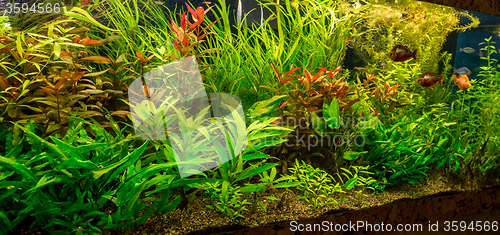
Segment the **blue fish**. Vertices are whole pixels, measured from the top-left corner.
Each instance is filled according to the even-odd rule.
[[[466,67],[462,67],[458,69],[454,69],[454,73],[456,73],[460,75],[466,75],[468,76],[472,74],[472,72]]]

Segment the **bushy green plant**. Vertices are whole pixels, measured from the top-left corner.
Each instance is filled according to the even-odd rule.
[[[420,180],[424,180],[425,173],[430,167],[430,165],[448,156],[445,147],[451,137],[446,134],[450,123],[445,123],[444,119],[434,118],[432,113],[427,113],[418,118],[414,117],[413,112],[409,112],[401,120],[388,124],[378,123],[363,129],[362,132],[366,139],[366,145],[362,148],[369,153],[363,159],[368,161],[374,174],[374,178],[385,184],[396,185],[403,182],[408,182],[412,184],[418,184]]]
[[[472,86],[465,90],[458,90],[455,99],[452,103],[452,109],[450,113],[449,120],[453,120],[457,123],[452,130],[460,149],[469,149],[468,154],[462,155],[454,161],[457,167],[454,170],[455,174],[459,168],[459,173],[464,176],[469,174],[473,176],[484,177],[488,171],[493,169],[498,170],[498,161],[496,143],[499,128],[498,121],[500,108],[498,106],[497,97],[500,78],[500,65],[496,62],[499,62],[490,55],[496,54],[495,42],[489,37],[479,44],[484,46],[480,50],[487,54],[479,59],[486,61],[486,65],[480,67],[481,70],[478,75],[478,79],[471,81]]]
[[[224,214],[228,216],[232,219],[241,218],[245,218],[242,214],[243,211],[248,211],[246,205],[252,204],[248,200],[243,198],[243,194],[240,189],[242,187],[235,185],[236,186],[230,185],[229,181],[223,181],[222,186],[219,180],[212,183],[207,181],[206,186],[206,190],[210,197],[203,200],[211,200],[213,206],[209,205],[206,206],[212,210],[216,209]]]
[[[100,127],[84,121],[76,119],[70,122],[68,132],[61,138],[50,137],[50,141],[41,138],[34,133],[35,124],[32,120],[23,126],[17,125],[14,132],[8,133],[6,137],[7,141],[5,151],[0,158],[0,169],[2,177],[1,204],[2,232],[7,232],[29,216],[35,217],[35,223],[52,232],[75,232],[79,230],[90,233],[99,232],[100,219],[104,218],[105,213],[99,211],[114,194],[119,185],[119,179],[126,173],[127,167],[134,164],[145,149],[147,142],[133,151],[129,146],[132,138],[118,135],[114,137]],[[84,130],[83,125],[89,125],[94,132],[92,137]],[[124,198],[119,200],[129,200]]]
[[[250,125],[246,130],[249,146],[239,155],[230,157],[231,161],[224,164],[210,171],[209,176],[218,183],[211,182],[207,182],[204,188],[209,192],[210,199],[215,207],[220,211],[232,219],[243,217],[242,211],[247,210],[245,205],[250,204],[246,200],[242,199],[244,193],[251,194],[261,192],[273,188],[277,188],[293,186],[293,184],[282,182],[287,178],[282,178],[275,180],[276,173],[275,164],[265,164],[267,160],[272,158],[268,155],[261,153],[261,149],[281,143],[285,141],[282,137],[293,130],[271,124],[275,119],[270,119],[262,122],[257,120]],[[261,174],[261,183],[254,183],[248,182],[251,178]],[[222,157],[228,153],[220,148],[217,152]],[[245,122],[241,120],[239,124],[243,126]],[[271,170],[271,175],[267,174],[267,170]]]
[[[350,165],[349,169],[341,168],[342,174],[337,173],[337,175],[342,183],[343,183],[346,190],[350,190],[357,186],[373,190],[374,191],[383,191],[385,186],[385,185],[378,182],[373,178],[369,175],[373,175],[374,173],[369,171],[370,166],[358,166]],[[344,184],[344,179],[346,180]]]
[[[336,182],[334,178],[326,172],[307,164],[303,161],[299,162],[296,158],[294,167],[289,169],[290,173],[289,182],[298,182],[297,188],[300,194],[298,198],[305,200],[309,205],[313,207],[314,211],[326,205],[335,205],[339,203],[329,196],[333,194],[338,193],[344,193],[341,188],[340,184]]]

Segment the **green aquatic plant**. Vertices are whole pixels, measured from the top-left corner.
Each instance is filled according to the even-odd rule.
[[[266,210],[266,208],[258,199],[257,195],[268,190],[272,190],[278,188],[283,188],[294,187],[298,185],[298,182],[285,182],[293,177],[289,176],[284,176],[276,179],[277,172],[275,167],[272,167],[269,175],[266,170],[258,169],[252,171],[260,172],[260,179],[261,183],[247,183],[242,187],[236,184],[231,184],[227,181],[223,181],[221,186],[221,181],[207,182],[203,185],[199,185],[209,194],[209,198],[205,198],[202,200],[210,200],[213,206],[207,204],[207,207],[213,210],[216,209],[232,219],[245,218],[243,214],[244,211],[250,211],[246,207],[246,205],[251,205],[250,210],[251,213],[255,211],[258,206],[261,209]],[[249,203],[247,196],[253,194],[254,196],[253,203]]]
[[[99,232],[100,219],[106,218],[106,214],[99,210],[103,208],[108,200],[114,196],[119,185],[119,179],[126,174],[127,167],[134,164],[145,149],[147,142],[133,151],[129,146],[132,140],[130,136],[125,138],[118,133],[116,137],[107,132],[100,127],[76,118],[68,125],[68,130],[64,136],[59,138],[52,136],[48,139],[44,139],[35,134],[35,122],[31,121],[24,125],[16,125],[13,132],[7,132],[5,151],[0,154],[0,173],[3,182],[0,197],[4,199],[0,205],[2,213],[0,213],[2,225],[0,229],[4,234],[32,215],[36,223],[49,231],[62,233],[75,232],[79,229],[89,233]],[[94,133],[86,132],[83,125],[89,125]]]
[[[408,182],[412,184],[418,184],[420,180],[425,180],[427,170],[429,170],[432,164],[442,160],[446,156],[446,145],[451,138],[441,134],[441,129],[446,131],[448,124],[442,121],[434,122],[432,113],[427,113],[422,116],[415,117],[413,111],[405,115],[402,119],[391,123],[382,124],[382,123],[362,129],[362,133],[366,138],[366,145],[361,148],[369,153],[363,158],[368,162],[371,167],[371,171],[375,173],[373,176],[378,182],[385,184],[396,185],[404,182]]]
[[[206,49],[217,48],[217,52],[208,57],[204,57],[203,61],[207,66],[204,72],[206,82],[212,92],[224,92],[237,94],[242,98],[244,109],[259,101],[271,98],[274,92],[262,89],[262,86],[278,89],[273,68],[269,61],[273,61],[277,67],[279,71],[294,67],[302,67],[310,71],[314,70],[318,67],[335,68],[341,65],[346,47],[344,37],[358,20],[355,11],[353,14],[341,11],[338,7],[338,1],[324,0],[326,1],[286,1],[279,5],[274,2],[264,2],[263,8],[267,8],[271,13],[270,17],[261,21],[257,26],[244,27],[239,24],[232,33],[226,2],[221,0],[213,12],[217,18],[222,18],[213,29],[216,34],[207,39]],[[277,29],[271,27],[271,22],[276,23]],[[246,18],[242,18],[242,22],[246,23]]]
[[[298,198],[306,201],[309,205],[313,207],[314,211],[326,205],[335,205],[339,203],[334,199],[330,196],[337,193],[344,193],[339,183],[337,183],[333,177],[321,169],[315,168],[309,164],[307,164],[303,161],[299,162],[296,158],[294,167],[289,168],[290,174],[289,182],[298,182],[297,188],[300,194]]]
[[[111,40],[106,43],[106,50],[109,55],[118,52],[121,54],[133,54],[138,51],[153,55],[154,59],[151,63],[150,67],[156,67],[162,64],[191,55],[201,56],[205,54],[209,54],[217,50],[212,48],[200,50],[200,45],[205,43],[206,37],[214,33],[209,30],[218,20],[207,23],[207,19],[206,15],[213,7],[192,9],[190,5],[186,4],[189,11],[177,16],[175,10],[166,8],[157,2],[146,0],[136,0],[125,2],[111,0],[109,1],[97,3],[95,7],[103,12],[104,18],[114,27],[118,29],[118,33],[110,35],[108,32],[94,31],[93,33],[100,36],[105,35],[109,38],[116,37],[120,40]]]
[[[495,42],[489,37],[479,44],[484,46],[480,50],[485,52],[486,56],[480,58],[486,62],[486,65],[480,67],[481,70],[478,75],[478,79],[471,81],[472,86],[465,90],[458,90],[456,99],[452,103],[452,110],[453,116],[449,117],[450,120],[456,119],[457,124],[454,130],[455,136],[460,143],[460,148],[469,150],[469,154],[465,155],[455,160],[455,164],[461,168],[455,168],[454,173],[460,169],[459,173],[463,176],[468,175],[483,177],[490,171],[498,170],[498,164],[497,149],[492,141],[496,141],[500,127],[498,124],[500,108],[497,101],[498,87],[500,75],[500,65],[497,64],[498,61],[490,56],[496,53]]]
[[[370,176],[375,173],[369,171],[370,166],[353,166],[353,165],[348,168],[349,169],[343,168],[340,169],[343,174],[337,173],[339,180],[343,183],[346,190],[350,190],[356,187],[361,187],[373,190],[374,191],[383,191],[385,186],[385,185],[378,182]]]
[[[236,186],[230,185],[228,181],[224,181],[221,186],[220,180],[213,183],[207,181],[205,190],[209,193],[209,198],[205,198],[204,200],[211,200],[213,206],[207,204],[207,207],[213,210],[216,209],[220,211],[224,214],[228,216],[232,219],[240,218],[244,218],[243,214],[242,216],[243,211],[249,211],[245,206],[251,204],[247,199],[243,199],[243,192],[241,192],[240,186],[234,185]]]
[[[146,1],[136,0],[125,2],[110,0],[91,5],[98,11],[103,12],[102,16],[108,22],[109,26],[117,30],[116,34],[110,35],[110,32],[102,31],[91,32],[96,35],[119,36],[119,40],[114,40],[110,41],[106,44],[107,54],[112,55],[117,52],[121,54],[126,54],[133,55],[136,51],[149,52],[153,52],[163,44],[168,43],[164,40],[170,37],[169,26],[169,22],[166,16],[158,6],[150,3],[145,4]],[[162,33],[157,30],[151,30],[147,31],[146,29],[155,29],[153,22],[163,27]],[[171,46],[170,51],[176,50]],[[176,17],[171,18],[176,19]]]
[[[492,41],[492,36],[488,37],[490,38],[486,38],[485,37],[484,42],[479,43],[479,45],[485,45],[484,47],[480,48],[480,51],[484,51],[486,55],[487,56],[480,57],[481,60],[486,60],[487,64],[486,66],[482,66],[480,67],[481,71],[479,72],[478,77],[481,77],[488,80],[489,89],[495,87],[495,85],[498,85],[498,74],[500,71],[497,71],[496,65],[499,66],[498,64],[498,60],[492,57],[493,54],[497,54],[497,51],[494,45],[498,42]]]
[[[201,186],[209,195],[207,200],[211,200],[213,206],[209,206],[209,208],[218,210],[232,219],[244,217],[241,212],[248,210],[245,205],[251,204],[243,198],[244,194],[248,195],[265,191],[269,189],[294,186],[286,182],[282,178],[275,180],[276,174],[275,163],[265,164],[272,157],[260,151],[264,148],[278,144],[285,141],[282,137],[293,130],[283,127],[278,127],[271,124],[276,118],[263,121],[256,120],[247,128],[237,128],[237,132],[232,134],[236,136],[241,136],[246,133],[249,146],[242,153],[235,155],[232,151],[228,154],[217,142],[213,142],[217,151],[218,157],[231,160],[207,172],[210,179],[206,184]],[[249,180],[261,174],[261,183],[253,183]],[[244,127],[246,122],[242,119],[238,119],[236,125]],[[229,146],[240,143],[242,140],[232,140]],[[242,131],[247,131],[244,133],[237,133]],[[271,170],[270,175],[266,172]]]

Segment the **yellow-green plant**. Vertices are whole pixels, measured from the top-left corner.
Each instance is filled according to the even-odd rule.
[[[451,7],[439,5],[418,1],[399,1],[395,4],[381,5],[388,2],[385,0],[367,0],[373,3],[365,12],[365,21],[361,24],[365,29],[351,35],[352,39],[356,42],[352,45],[362,56],[366,63],[374,69],[380,69],[382,63],[387,63],[391,60],[385,55],[396,45],[399,44],[408,46],[412,49],[418,49],[417,57],[418,61],[410,63],[418,63],[423,71],[433,71],[437,72],[439,64],[441,60],[440,52],[448,34],[454,31],[462,31],[479,26],[479,20],[465,12],[460,12]],[[459,25],[460,17],[467,17],[471,22],[465,25]]]

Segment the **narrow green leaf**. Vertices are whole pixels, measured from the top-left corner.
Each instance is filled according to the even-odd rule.
[[[24,34],[22,31],[18,33],[16,41],[16,46],[18,53],[21,58],[23,58],[24,51],[22,47],[22,42],[21,38],[24,38]]]
[[[64,15],[77,19],[88,22],[92,23],[92,24],[108,31],[117,31],[117,30],[109,28],[103,25],[97,21],[88,13],[84,10],[78,7],[73,7],[72,6],[71,11],[67,11],[66,7],[64,7]]]
[[[259,167],[243,173],[238,176],[235,181],[239,181],[256,175],[268,170],[278,165],[279,164],[267,164],[263,166],[261,166]]]

